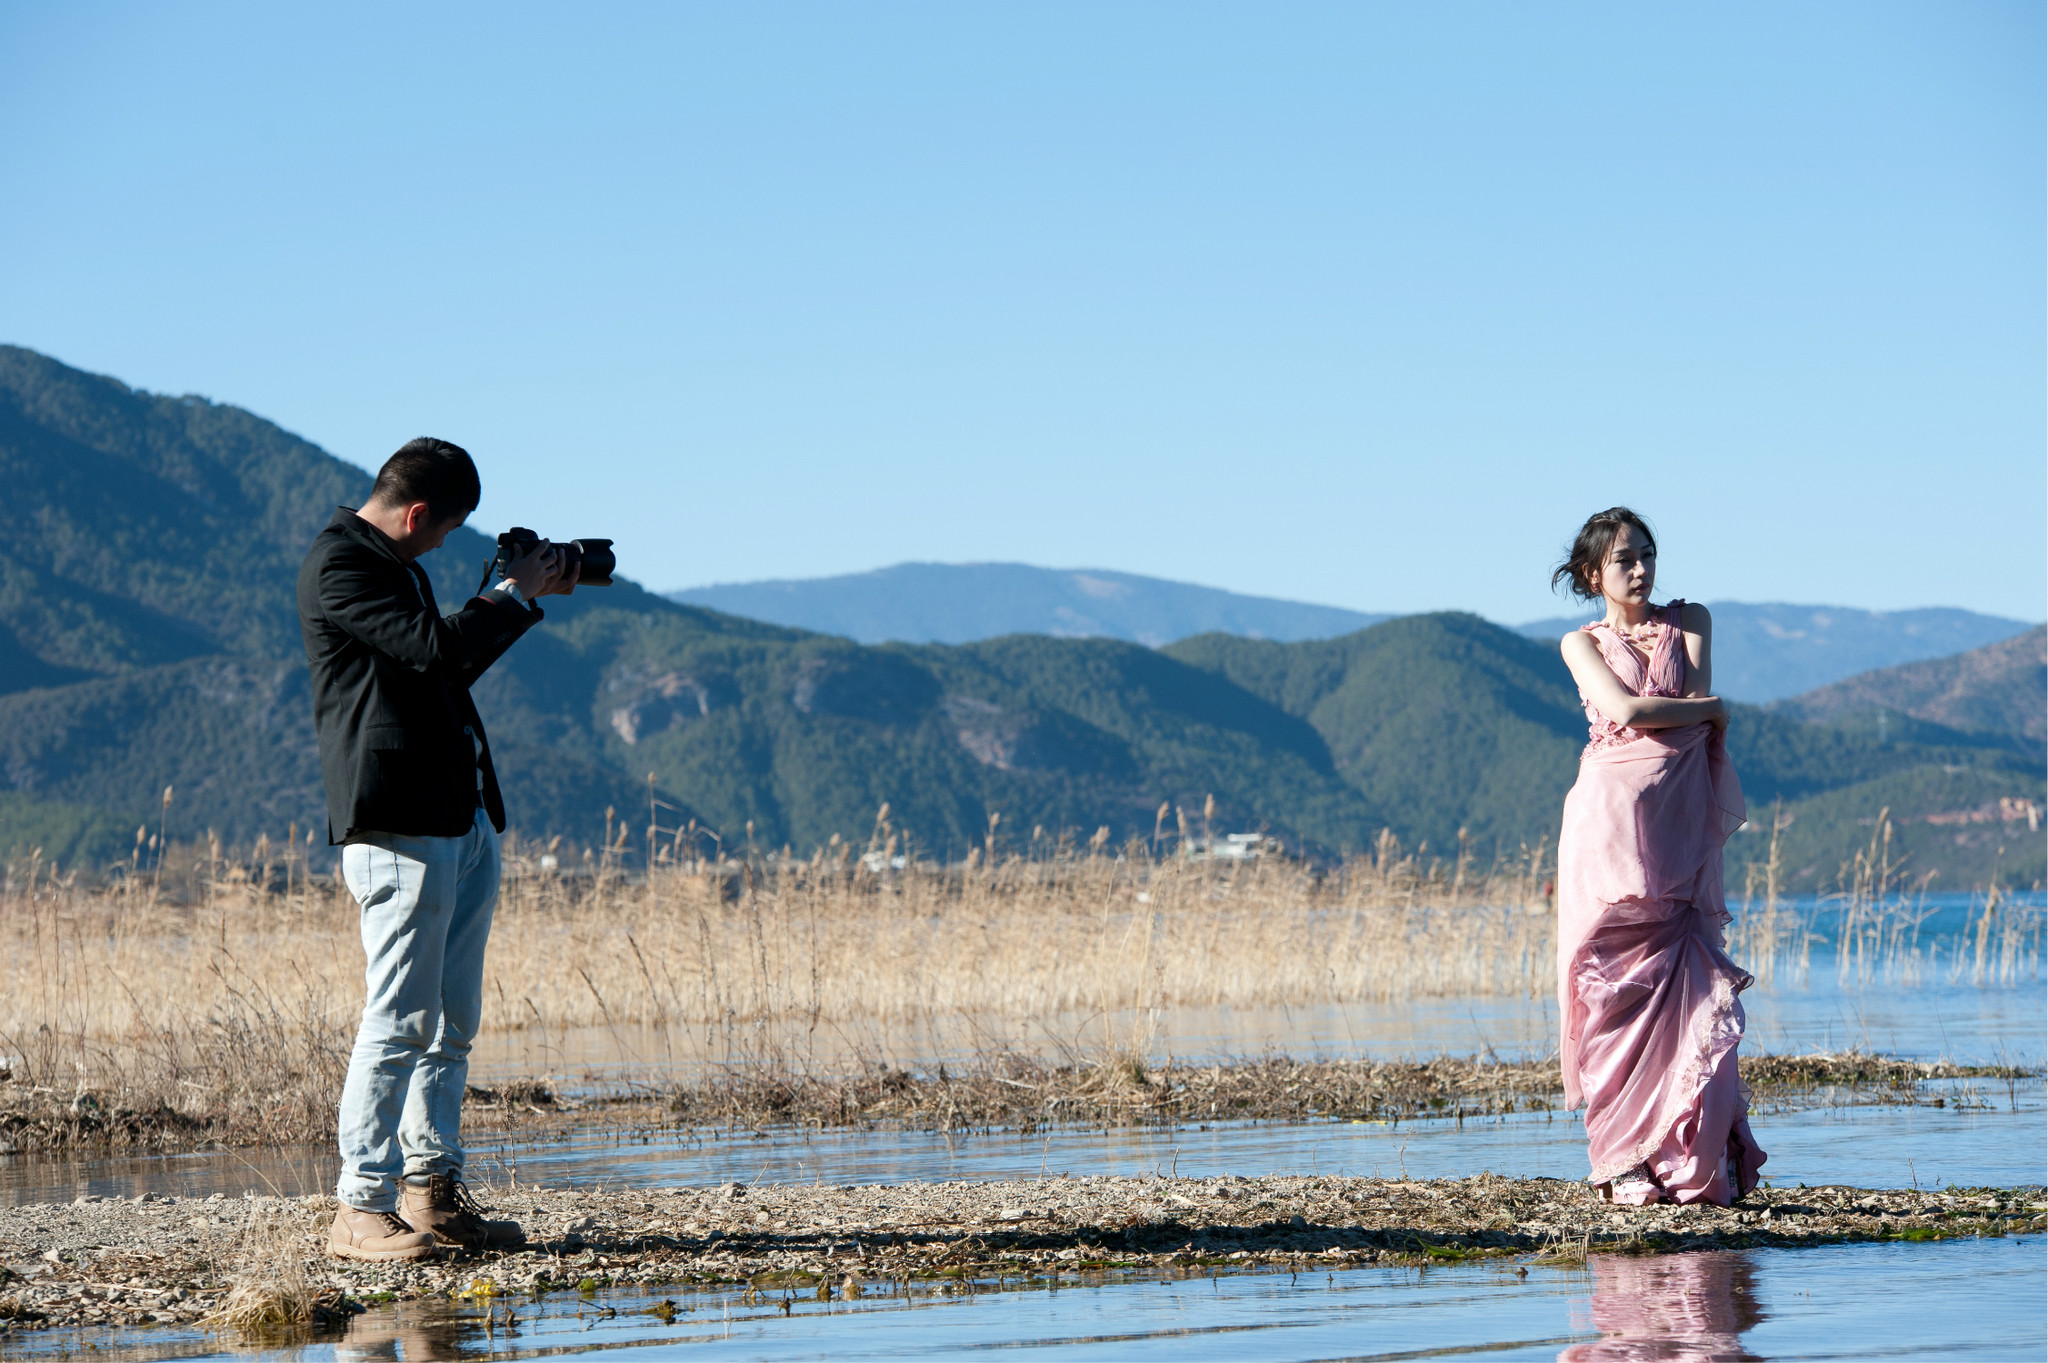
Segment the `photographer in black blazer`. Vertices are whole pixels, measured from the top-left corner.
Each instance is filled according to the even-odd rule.
[[[332,844],[342,845],[342,876],[361,907],[367,998],[341,1099],[339,1208],[328,1249],[340,1257],[377,1261],[427,1257],[441,1244],[514,1245],[524,1237],[513,1222],[486,1220],[464,1189],[460,1118],[470,1045],[480,1023],[484,951],[498,888],[504,806],[483,728],[468,688],[542,616],[538,598],[574,590],[576,570],[546,541],[511,562],[503,581],[444,617],[418,560],[461,525],[480,500],[480,480],[468,453],[447,441],[419,438],[387,460],[361,510],[340,509],[315,540],[300,571],[297,600],[309,667]]]

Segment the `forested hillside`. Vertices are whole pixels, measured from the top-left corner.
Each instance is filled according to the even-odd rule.
[[[1339,639],[1281,645],[1211,634],[1184,641],[1165,650],[1172,657],[1218,673],[1312,725],[1324,740],[1339,771],[1404,833],[1442,847],[1454,844],[1460,826],[1485,843],[1531,841],[1552,834],[1563,794],[1573,780],[1586,729],[1571,680],[1557,651],[1466,614],[1404,617]]]
[[[1461,825],[1487,844],[1554,836],[1561,799],[1573,780],[1586,729],[1573,684],[1554,643],[1527,640],[1470,616],[1404,618],[1336,640],[1282,646],[1212,634],[1173,645],[1166,652],[1226,676],[1316,726],[1346,777],[1383,808],[1404,813],[1395,824],[1443,844]],[[1868,842],[1879,812],[1892,811],[1895,851],[1951,889],[1983,881],[1998,868],[2027,884],[2041,877],[2045,858],[2038,826],[2044,774],[2040,745],[2002,728],[1966,731],[1894,711],[1840,704],[1832,688],[1770,708],[1735,705],[1728,743],[1751,808],[1752,823],[1732,849],[1738,862],[1762,856],[1748,841],[1767,830],[1775,804],[1786,820],[1781,851],[1795,887],[1810,891],[1829,883],[1855,847]],[[1913,664],[1861,679],[1856,695],[1894,694],[1884,680],[1895,673],[1901,696],[1923,694],[1925,676],[1975,680],[1936,687],[1948,714],[2010,716],[2043,704],[2041,680],[2011,662],[2039,653],[2039,633],[1937,663]],[[1834,720],[1817,724],[1797,717],[1809,706]]]
[[[1882,612],[1834,606],[1716,601],[1709,603],[1714,616],[1715,686],[1732,699],[1761,704],[1778,702],[1871,670],[1958,655],[2029,632],[2028,622],[1945,606]],[[1518,625],[1518,632],[1551,642],[1597,613],[1589,606],[1582,613]]]
[[[882,802],[925,854],[959,858],[990,835],[1010,849],[1059,833],[1151,836],[1162,801],[1194,816],[1214,797],[1217,831],[1264,828],[1308,850],[1362,849],[1384,828],[1448,852],[1464,829],[1481,857],[1553,836],[1585,726],[1555,647],[1461,614],[1399,618],[1332,640],[1283,644],[1210,633],[1157,651],[1131,642],[1016,635],[963,645],[865,645],[676,604],[626,582],[547,601],[548,616],[476,688],[519,827],[591,841],[615,810],[638,846],[652,796],[667,827],[692,820],[727,841],[807,851],[835,835],[864,839]],[[20,349],[0,348],[0,470],[15,494],[0,505],[11,554],[0,560],[0,858],[40,846],[49,858],[88,868],[124,856],[139,824],[238,840],[325,827],[292,590],[300,555],[332,510],[366,495],[369,476],[252,414],[197,398],[154,397]],[[2039,840],[2010,839],[2015,813],[2042,801],[2041,755],[2004,732],[1971,732],[1913,714],[1852,711],[1821,725],[1785,712],[1742,711],[1731,736],[1754,805],[1782,798],[1795,817],[1787,844],[1808,887],[1827,879],[1878,807],[1891,804],[1914,856],[1956,885],[1982,879],[1995,863],[2026,878],[2039,875]],[[466,529],[425,560],[445,606],[474,590],[490,541]]]
[[[1871,724],[1918,721],[1952,730],[2002,735],[2025,747],[2039,748],[2048,738],[2048,627],[2041,627],[1998,643],[1957,655],[1869,671],[1779,703],[1774,710],[1802,720],[1825,723],[1860,721]]]
[[[990,812],[1002,813],[1001,839],[1109,824],[1118,838],[1152,830],[1158,804],[1218,800],[1223,818],[1331,847],[1364,841],[1377,826],[1367,803],[1335,773],[1313,730],[1217,678],[1130,643],[1017,637],[960,648],[869,648],[668,602],[627,583],[548,600],[549,618],[478,685],[517,823],[592,839],[613,807],[640,830],[652,772],[665,821],[694,819],[730,838],[810,847],[836,833],[864,837],[881,802],[932,853],[959,855],[986,837]],[[36,843],[89,860],[123,852],[113,831],[157,826],[161,790],[174,788],[169,831],[188,838],[212,829],[233,840],[321,825],[318,776],[292,592],[300,555],[337,504],[358,504],[369,477],[250,413],[200,399],[151,396],[18,348],[0,349],[0,467],[20,494],[0,507],[15,554],[0,619],[0,767],[13,798],[0,809],[9,848]],[[473,590],[489,541],[466,529],[425,560],[444,604]]]

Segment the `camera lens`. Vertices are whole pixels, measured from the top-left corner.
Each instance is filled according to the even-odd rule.
[[[611,585],[616,563],[612,539],[580,539],[572,542],[574,553],[580,562],[578,585],[602,586]]]

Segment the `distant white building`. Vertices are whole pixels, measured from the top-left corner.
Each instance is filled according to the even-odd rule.
[[[1285,849],[1278,840],[1261,833],[1235,833],[1212,838],[1190,837],[1180,843],[1179,853],[1183,858],[1194,859],[1244,861],[1268,855],[1281,855]]]

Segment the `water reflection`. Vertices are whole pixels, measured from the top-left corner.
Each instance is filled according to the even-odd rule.
[[[1155,1276],[1060,1272],[1047,1264],[1044,1277],[945,1284],[874,1283],[861,1299],[818,1301],[809,1293],[755,1297],[677,1286],[501,1298],[486,1305],[424,1300],[371,1309],[340,1333],[289,1345],[153,1327],[0,1335],[0,1358],[43,1363],[88,1355],[114,1363],[251,1363],[260,1358],[380,1360],[694,1359],[704,1363],[981,1357],[1068,1363],[1181,1363],[1198,1358],[1558,1360],[1639,1360],[1794,1358],[1921,1360],[2048,1358],[2041,1303],[2048,1278],[2042,1235],[1994,1239],[1696,1253],[1647,1258],[1599,1254],[1584,1268],[1534,1262]]]
[[[489,1352],[499,1332],[495,1318],[487,1325],[477,1319],[454,1314],[438,1315],[402,1310],[373,1311],[350,1322],[346,1335],[333,1346],[336,1363],[383,1361],[452,1360],[477,1351]],[[516,1331],[516,1320],[502,1332],[509,1335]]]
[[[1636,1363],[1649,1360],[1673,1363],[1729,1363],[1760,1358],[1742,1347],[1740,1336],[1766,1319],[1757,1298],[1753,1257],[1736,1252],[1698,1252],[1649,1258],[1603,1255],[1591,1260],[1594,1283],[1590,1323],[1603,1334],[1599,1340],[1572,1345],[1559,1354],[1560,1363]]]

